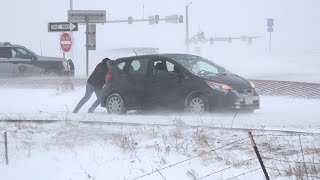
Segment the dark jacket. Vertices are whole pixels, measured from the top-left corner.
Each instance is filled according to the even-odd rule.
[[[98,64],[90,76],[87,82],[94,86],[98,88],[102,88],[104,85],[106,81],[106,75],[108,70],[106,62],[111,59],[105,58]]]

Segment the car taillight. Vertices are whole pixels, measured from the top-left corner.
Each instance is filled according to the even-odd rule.
[[[110,81],[111,79],[111,74],[109,70],[106,76],[106,81]]]

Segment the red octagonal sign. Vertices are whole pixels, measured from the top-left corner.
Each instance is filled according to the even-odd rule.
[[[63,33],[60,38],[60,46],[63,51],[66,52],[70,51],[72,45],[72,41],[71,36],[67,33]]]

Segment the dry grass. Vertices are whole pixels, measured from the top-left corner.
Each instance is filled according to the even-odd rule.
[[[61,83],[57,84],[56,91],[57,89],[57,95],[64,94],[62,93],[69,92],[75,90],[75,87],[71,79],[66,77],[67,78],[64,78],[61,84],[59,84]]]
[[[122,133],[118,135],[114,135],[113,140],[113,142],[125,152],[128,151],[132,151],[136,150],[136,148],[138,144],[135,139],[133,135],[129,132],[129,133],[122,132]]]

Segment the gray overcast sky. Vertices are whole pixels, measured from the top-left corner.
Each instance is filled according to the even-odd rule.
[[[265,47],[267,42],[266,19],[270,17],[275,18],[274,49],[297,50],[295,49],[310,50],[319,49],[320,35],[320,0],[194,0],[190,7],[190,35],[194,34],[201,30],[205,31],[207,36],[235,36],[247,34],[250,35],[258,35],[263,37],[256,46]],[[49,55],[55,55],[60,54],[59,45],[59,33],[47,33],[47,22],[53,22],[66,21],[69,7],[69,0],[0,0],[0,18],[1,26],[0,41],[8,41],[25,45],[39,53],[40,49],[40,40],[44,52]],[[185,24],[176,25],[161,23],[157,25],[150,26],[145,23],[137,23],[132,25],[124,24],[111,24],[99,25],[97,28],[98,51],[112,48],[136,46],[146,46],[163,47],[170,48],[167,46],[183,47],[185,35]],[[125,19],[129,16],[140,18],[143,16],[143,4],[145,8],[144,12],[145,16],[157,14],[161,16],[169,15],[177,13],[185,15],[185,5],[190,1],[184,0],[119,0],[115,1],[107,0],[74,0],[74,9],[96,9],[107,10],[107,20],[121,19]],[[80,48],[83,48],[84,30],[84,26],[80,26],[79,32],[74,33],[76,45]]]

